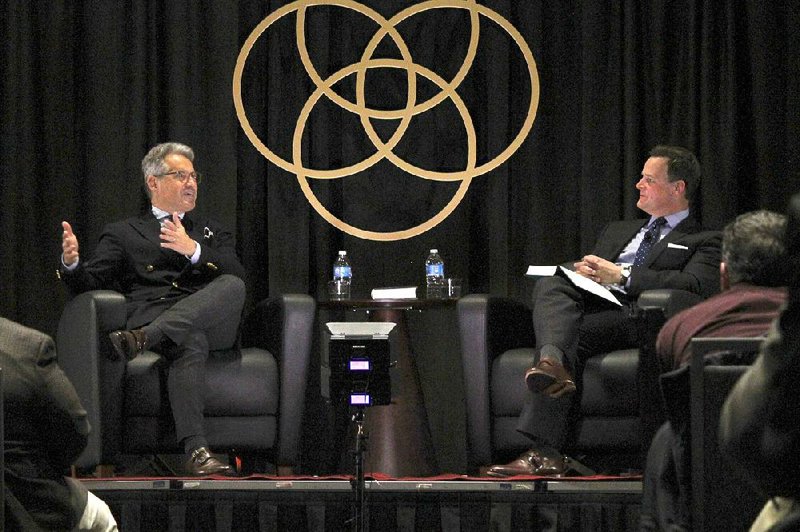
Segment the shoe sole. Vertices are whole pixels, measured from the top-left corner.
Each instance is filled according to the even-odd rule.
[[[133,360],[138,354],[135,350],[125,349],[129,347],[126,336],[117,332],[111,332],[109,336],[112,346],[118,358],[111,359],[116,360],[123,359],[129,361]],[[130,357],[128,354],[129,352],[134,352]]]
[[[109,338],[115,354],[116,354],[116,358],[112,358],[111,360],[127,359],[122,343],[124,340],[124,336],[120,335],[115,332],[109,333]]]
[[[558,383],[557,379],[551,375],[540,372],[530,372],[526,379],[526,383],[529,390],[540,393],[551,386]]]
[[[529,390],[535,393],[540,393],[553,398],[568,396],[572,394],[576,391],[576,386],[572,380],[558,380],[553,376],[546,373],[537,371],[529,373],[526,378],[526,384]]]

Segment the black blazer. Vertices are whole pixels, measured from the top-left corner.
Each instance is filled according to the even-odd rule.
[[[177,301],[202,288],[219,275],[231,274],[245,280],[245,272],[236,255],[234,236],[215,220],[195,217],[187,212],[182,222],[188,234],[201,245],[201,253],[198,263],[194,265],[183,255],[160,246],[160,224],[149,211],[142,216],[108,224],[104,229],[92,258],[87,261],[81,260],[77,268],[71,272],[63,269],[61,277],[72,291],[77,293],[95,289],[110,289],[119,291],[126,296],[127,314],[127,328],[133,329],[149,323]]]
[[[643,265],[632,270],[627,292],[634,299],[645,289],[680,289],[700,294],[706,297],[719,292],[719,266],[721,258],[721,233],[717,231],[704,231],[692,216],[681,222],[652,248]],[[648,220],[627,220],[609,223],[601,233],[592,253],[608,260],[615,261],[628,243]]]
[[[86,506],[87,490],[82,484],[65,476],[70,466],[86,446],[89,430],[87,415],[74,388],[58,365],[53,341],[49,336],[0,317],[0,365],[3,370],[3,393],[5,420],[5,493],[7,530],[29,530],[38,526],[45,530],[71,530],[78,522]]]

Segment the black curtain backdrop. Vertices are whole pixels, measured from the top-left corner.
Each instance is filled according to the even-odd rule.
[[[137,214],[147,206],[138,164],[148,148],[158,142],[177,139],[196,148],[196,167],[209,177],[202,185],[198,208],[235,227],[253,300],[290,291],[322,295],[337,249],[347,249],[352,261],[356,294],[365,295],[375,286],[423,284],[423,260],[432,246],[441,250],[448,275],[464,278],[468,291],[526,297],[525,266],[565,261],[587,252],[600,228],[609,220],[637,216],[635,183],[648,149],[656,143],[678,143],[697,151],[705,173],[699,204],[705,224],[719,228],[739,213],[758,208],[783,209],[790,193],[800,190],[798,116],[800,8],[793,0],[771,1],[481,1],[514,24],[534,52],[542,90],[534,129],[515,155],[498,169],[475,179],[461,204],[447,220],[419,237],[393,242],[362,241],[330,226],[308,205],[295,176],[266,161],[246,137],[235,114],[231,78],[242,43],[265,16],[288,3],[273,1],[78,2],[7,0],[2,3],[0,182],[0,314],[53,334],[65,297],[54,274],[60,250],[60,221],[71,221],[85,257],[90,255],[105,222]],[[292,14],[278,21],[253,48],[243,78],[244,103],[253,128],[276,153],[289,160],[297,114],[315,89],[299,62]],[[476,125],[479,164],[503,150],[522,123],[530,91],[525,64],[516,46],[497,25],[481,16],[481,40],[474,66],[458,90]],[[385,160],[360,175],[325,183],[314,180],[312,188],[330,210],[356,226],[379,231],[404,229],[428,219],[448,201],[457,185],[409,177]],[[353,11],[329,5],[309,10],[306,35],[314,64],[324,78],[357,61],[378,24]],[[397,26],[416,61],[448,79],[459,69],[468,42],[469,18],[464,10],[444,9],[417,14]],[[310,115],[302,145],[304,165],[332,170],[362,159],[374,151],[355,115],[322,100]],[[425,169],[451,171],[465,167],[465,128],[453,104],[446,102],[415,120],[395,152]],[[380,71],[368,76],[366,102],[384,110],[403,106],[407,88],[403,73]],[[387,18],[414,3],[398,0],[364,2]],[[343,96],[354,100],[354,75],[336,86]],[[378,48],[378,56],[399,57],[397,48],[387,41]],[[419,99],[438,91],[434,83],[422,81]],[[393,123],[383,123],[383,139],[391,135]]]

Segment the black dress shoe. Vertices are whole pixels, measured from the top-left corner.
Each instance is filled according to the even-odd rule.
[[[201,447],[191,452],[189,457],[185,465],[186,472],[192,476],[227,475],[233,474],[230,466],[223,463],[211,455],[207,447]]]
[[[546,452],[536,449],[531,449],[513,461],[507,464],[497,465],[491,466],[487,472],[488,475],[496,477],[508,477],[520,475],[527,476],[560,476],[566,472],[565,457],[559,453],[551,452]]]
[[[554,398],[570,395],[576,391],[576,386],[572,376],[562,364],[547,358],[543,358],[533,367],[528,370],[525,375],[526,386],[533,392],[541,393]]]
[[[130,331],[124,330],[115,331],[109,334],[109,337],[115,353],[117,357],[112,357],[112,361],[121,357],[129,361],[134,359],[148,347],[148,341],[144,330],[140,329]]]

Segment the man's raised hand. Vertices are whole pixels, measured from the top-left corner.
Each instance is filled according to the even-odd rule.
[[[61,225],[63,229],[62,240],[62,248],[64,265],[69,266],[75,263],[79,257],[79,245],[78,240],[74,233],[70,224],[66,221],[62,221]]]

